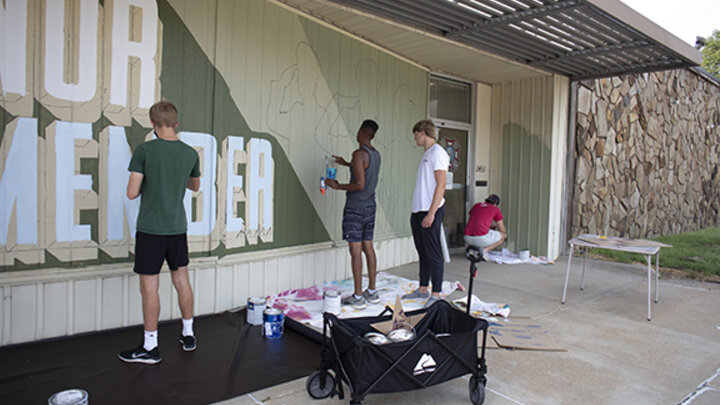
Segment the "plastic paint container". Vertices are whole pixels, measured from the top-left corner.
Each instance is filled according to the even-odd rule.
[[[341,311],[341,295],[339,291],[333,290],[326,290],[323,295],[323,311],[326,312],[331,313],[335,315],[339,315]]]
[[[263,321],[263,312],[266,308],[266,302],[265,298],[261,297],[249,297],[247,304],[247,323],[251,325],[262,325]]]
[[[336,179],[336,176],[337,168],[332,167],[328,167],[326,170],[326,178],[329,179]]]
[[[284,314],[281,310],[274,308],[268,308],[263,311],[263,333],[266,338],[271,339],[278,339],[282,337],[284,330]]]
[[[88,394],[85,390],[79,389],[69,389],[54,394],[49,398],[48,403],[50,405],[89,405]]]

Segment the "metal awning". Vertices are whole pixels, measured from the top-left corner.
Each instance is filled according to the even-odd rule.
[[[349,25],[347,12],[352,11],[400,25],[432,37],[484,52],[532,69],[567,76],[574,80],[612,76],[620,74],[670,69],[700,65],[700,52],[617,0],[324,0],[319,2],[302,0],[279,0],[284,3],[299,6],[313,15],[414,60],[413,56],[394,44],[391,38],[382,37],[360,24]]]

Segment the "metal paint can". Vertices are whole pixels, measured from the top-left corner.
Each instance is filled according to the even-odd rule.
[[[79,389],[69,389],[54,394],[49,398],[48,403],[50,405],[89,405],[88,394],[85,390]]]
[[[387,336],[390,341],[395,342],[403,342],[413,340],[415,337],[415,332],[413,327],[408,323],[403,323],[400,325],[390,332],[389,332]]]
[[[282,337],[284,330],[284,314],[281,310],[274,308],[268,308],[263,311],[263,334],[266,338],[271,339],[278,339]]]
[[[247,304],[247,323],[251,325],[262,325],[263,321],[263,312],[266,308],[266,302],[265,298],[261,297],[249,297]]]
[[[331,313],[335,315],[339,315],[341,311],[341,295],[339,291],[335,290],[326,290],[323,295],[323,311],[326,312]]]
[[[363,336],[375,345],[383,345],[389,343],[390,343],[390,341],[384,334],[377,332],[368,332]]]

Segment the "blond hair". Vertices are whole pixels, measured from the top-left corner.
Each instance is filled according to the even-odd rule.
[[[437,139],[437,133],[436,128],[433,122],[429,119],[424,119],[419,121],[414,125],[413,129],[413,133],[418,132],[424,133],[425,135],[434,139]]]
[[[154,124],[160,127],[174,127],[177,123],[177,118],[178,112],[175,106],[170,101],[160,101],[151,106],[149,113],[150,119]]]

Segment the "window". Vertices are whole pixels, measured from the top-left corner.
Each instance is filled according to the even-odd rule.
[[[470,101],[471,97],[471,88],[470,84],[460,82],[448,79],[436,77],[430,77],[429,113],[430,117],[460,122],[471,123]]]

